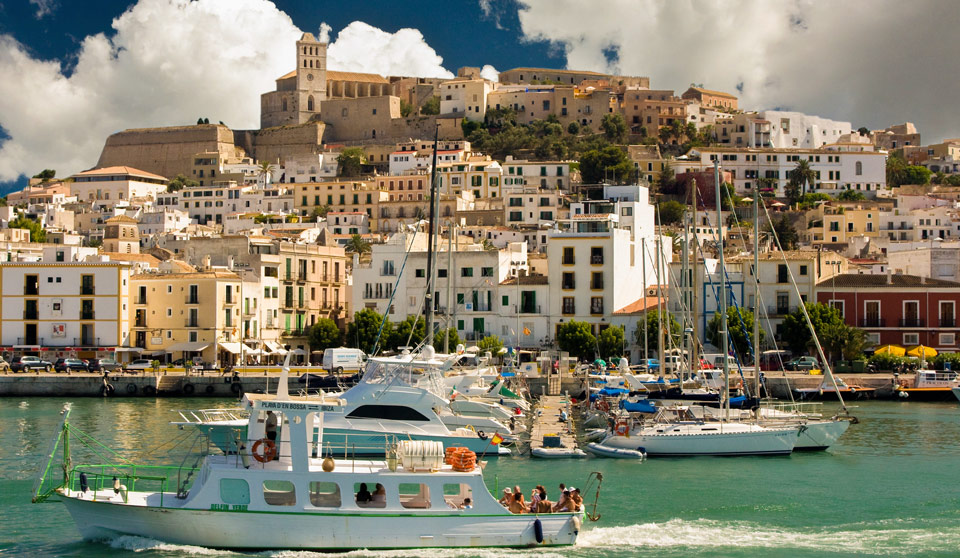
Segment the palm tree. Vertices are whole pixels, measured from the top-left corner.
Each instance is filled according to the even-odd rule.
[[[354,234],[347,242],[345,246],[346,251],[361,254],[363,254],[371,251],[371,246],[369,242],[365,240],[360,234]]]
[[[789,179],[792,184],[800,187],[801,196],[806,193],[805,189],[807,184],[814,184],[817,177],[816,172],[811,169],[808,159],[799,159],[795,168],[789,172]]]
[[[268,161],[264,161],[259,164],[258,174],[258,178],[263,178],[263,184],[266,185],[271,179],[273,173],[275,169],[274,165]]]

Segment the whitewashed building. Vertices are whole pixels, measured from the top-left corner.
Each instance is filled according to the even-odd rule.
[[[166,191],[167,178],[155,174],[130,167],[122,166],[116,166],[89,170],[70,176],[73,181],[70,185],[71,195],[76,197],[80,202],[88,202],[98,206],[112,206],[118,203],[128,202],[133,199],[142,199],[153,200],[157,195]]]

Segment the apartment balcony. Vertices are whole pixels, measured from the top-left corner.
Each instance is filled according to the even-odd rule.
[[[256,308],[245,307],[242,311],[242,315],[245,316],[255,316],[257,313]]]
[[[39,295],[39,285],[25,285],[23,291],[24,295],[31,295],[35,296]]]
[[[134,326],[132,327],[139,328],[146,328],[147,326],[147,322],[145,318],[141,318],[143,319],[136,319],[134,322]]]
[[[788,306],[779,305],[775,306],[769,306],[767,311],[768,315],[773,316],[783,316],[792,313],[797,310],[797,306]]]
[[[147,297],[145,296],[138,296],[134,298],[134,304],[137,305],[145,305],[149,302],[147,302]]]
[[[939,327],[956,327],[956,319],[953,317],[940,317],[939,322]]]
[[[522,305],[519,309],[519,314],[538,314],[542,313],[540,305]],[[517,307],[518,306],[514,305],[514,313],[517,313]]]
[[[562,282],[561,287],[564,290],[573,290],[576,288],[575,285],[575,281],[566,281]]]
[[[464,339],[470,341],[478,341],[484,338],[493,335],[489,332],[479,331],[471,331],[469,332],[465,332]]]
[[[602,304],[591,304],[591,306],[590,313],[594,315],[601,315],[604,313],[604,309]]]
[[[591,256],[591,264],[596,265],[602,265],[604,262],[604,257],[601,255],[595,255]]]
[[[95,286],[91,285],[81,285],[80,294],[81,295],[95,295]]]
[[[94,320],[95,318],[95,312],[92,310],[88,311],[81,311],[80,315],[80,319],[83,320]]]
[[[185,321],[185,327],[190,328],[195,328],[199,327],[199,322],[198,318],[190,318],[188,317]]]
[[[82,337],[80,338],[73,338],[73,346],[86,347],[100,347],[100,337]]]
[[[39,320],[39,314],[38,310],[34,309],[23,310],[23,320]]]
[[[296,273],[295,280],[298,283],[305,283],[307,280],[307,273],[305,272]]]
[[[305,330],[301,329],[294,329],[290,330],[286,330],[280,333],[282,337],[301,337],[305,335]]]
[[[918,318],[901,318],[899,321],[899,327],[925,327],[925,320]]]
[[[859,321],[859,327],[864,328],[877,328],[886,327],[886,322],[885,318],[877,317],[869,317],[865,318],[861,318]]]
[[[562,307],[561,313],[564,315],[573,315],[576,313],[574,305],[566,306],[566,305]]]
[[[185,304],[192,305],[200,304],[199,296],[197,295],[188,295],[185,299]]]
[[[33,337],[17,337],[17,345],[32,346],[41,346],[45,345],[45,338]]]

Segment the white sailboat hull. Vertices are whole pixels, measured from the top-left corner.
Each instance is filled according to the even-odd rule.
[[[261,549],[330,550],[448,547],[514,547],[537,546],[534,522],[540,519],[543,535],[543,545],[574,545],[579,534],[580,514],[520,515],[470,515],[465,513],[427,514],[330,514],[239,512],[131,506],[63,497],[63,502],[86,540],[103,540],[125,535],[137,536],[177,544],[229,549]]]
[[[798,438],[796,428],[770,429],[750,425],[736,424],[722,425],[709,423],[705,425],[669,425],[648,427],[627,436],[610,435],[599,444],[608,447],[641,451],[652,457],[657,456],[736,456],[759,455],[787,455],[792,452]]]
[[[844,434],[850,425],[850,421],[846,420],[824,420],[826,421],[812,422],[807,423],[800,428],[794,451],[816,451],[825,450],[836,443],[840,436]]]

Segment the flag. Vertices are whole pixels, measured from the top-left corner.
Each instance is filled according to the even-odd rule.
[[[523,334],[529,336],[531,333],[530,329],[526,327],[524,327],[523,330]]]
[[[490,441],[491,445],[499,445],[504,439],[499,433],[495,433],[492,437]]]
[[[454,388],[452,388],[450,394],[449,393],[449,398],[451,401],[455,399],[455,398],[458,394],[457,390]]]

